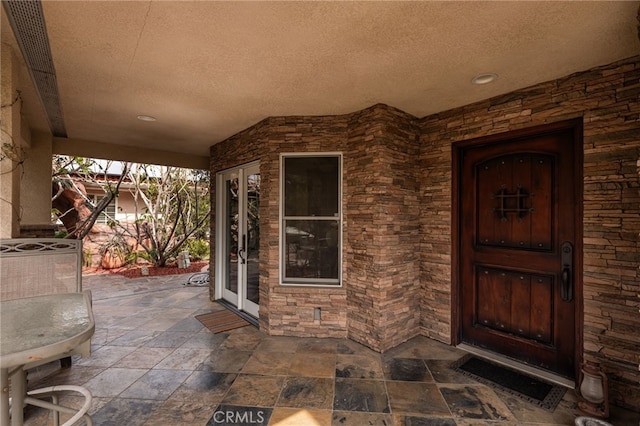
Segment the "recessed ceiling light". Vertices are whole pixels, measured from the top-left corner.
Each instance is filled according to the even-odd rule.
[[[482,85],[490,83],[496,80],[498,76],[494,73],[483,73],[485,74],[480,74],[475,77],[471,80],[472,84],[478,85]]]
[[[156,118],[152,116],[146,115],[139,115],[138,114],[137,119],[143,121],[152,122],[156,121]]]

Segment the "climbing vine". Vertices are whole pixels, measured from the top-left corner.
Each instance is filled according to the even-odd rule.
[[[2,174],[11,173],[18,167],[22,166],[26,158],[26,152],[24,148],[14,142],[13,137],[2,127],[2,141],[0,147],[0,162],[7,160],[13,163],[13,167],[11,169],[3,171]],[[22,104],[21,92],[16,90],[16,95],[13,100],[9,103],[1,105],[1,109],[11,108],[18,103]]]

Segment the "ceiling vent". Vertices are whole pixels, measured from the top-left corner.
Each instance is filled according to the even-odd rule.
[[[3,0],[2,2],[30,74],[48,118],[49,124],[53,135],[59,137],[67,137],[59,95],[55,71],[44,18],[41,2],[33,0],[24,1],[14,0]]]

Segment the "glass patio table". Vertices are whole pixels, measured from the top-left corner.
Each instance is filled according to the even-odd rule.
[[[8,426],[10,417],[12,426],[23,425],[23,410],[26,391],[25,370],[29,368],[79,352],[88,356],[90,347],[90,339],[94,332],[95,326],[92,310],[90,292],[86,291],[82,293],[67,293],[0,301],[0,424]],[[11,379],[11,410],[9,400],[9,378]]]

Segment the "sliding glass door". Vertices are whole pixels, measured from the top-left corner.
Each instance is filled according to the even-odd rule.
[[[217,175],[216,240],[216,297],[221,298],[257,318],[259,303],[259,253],[260,233],[259,220],[260,180],[259,163],[252,163],[247,165],[222,172]]]

